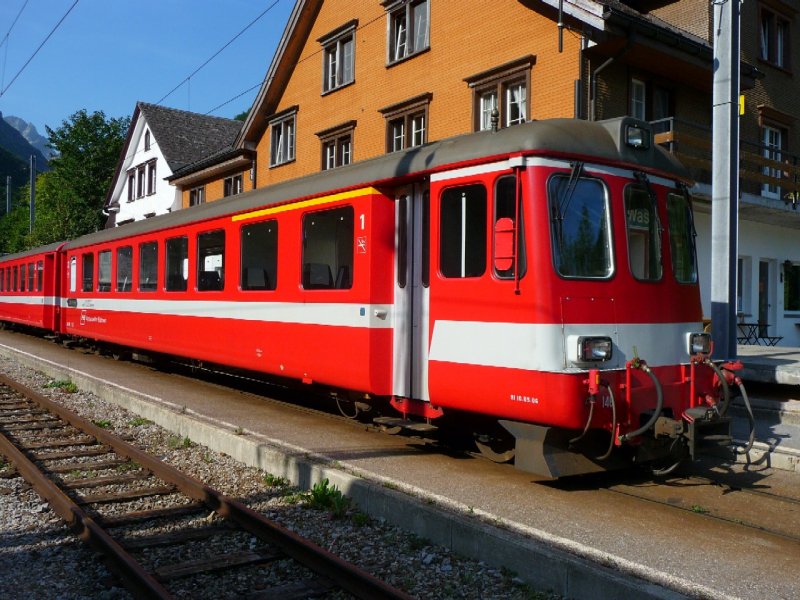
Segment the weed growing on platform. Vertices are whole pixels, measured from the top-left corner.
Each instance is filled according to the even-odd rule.
[[[62,392],[70,394],[78,392],[78,388],[77,385],[69,380],[55,380],[45,385],[46,388],[52,388],[57,389]]]
[[[188,436],[183,438],[179,436],[175,435],[170,435],[167,441],[167,444],[170,449],[188,448],[192,447],[193,443]]]
[[[705,514],[709,512],[709,509],[706,508],[700,505],[693,505],[691,508],[692,512],[699,514]]]
[[[289,482],[286,478],[268,473],[266,473],[263,478],[264,483],[269,487],[276,487],[280,488],[288,486]]]
[[[107,429],[111,427],[111,421],[106,419],[100,419],[98,420],[92,420],[92,423],[98,427],[103,429]]]
[[[129,426],[137,427],[145,425],[149,425],[153,423],[153,422],[145,418],[141,417],[137,417],[135,418],[130,420],[129,424],[131,425]]]
[[[349,499],[334,485],[329,485],[329,480],[326,478],[313,485],[308,497],[307,504],[312,508],[323,510],[326,509],[331,511],[332,515],[336,518],[342,517],[346,512],[349,505]]]

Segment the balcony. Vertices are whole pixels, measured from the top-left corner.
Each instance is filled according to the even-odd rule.
[[[800,156],[764,145],[763,143],[740,139],[740,215],[756,221],[785,226],[787,217],[800,223],[800,212],[795,212],[800,204]],[[668,118],[652,122],[655,133],[655,141],[677,157],[690,171],[698,186],[698,194],[710,196],[710,187],[712,175],[712,137],[710,128],[674,118]]]

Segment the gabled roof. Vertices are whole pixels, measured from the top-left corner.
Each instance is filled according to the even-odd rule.
[[[231,146],[240,130],[242,125],[240,121],[184,111],[147,103],[139,102],[136,107],[144,117],[170,168],[174,172]]]

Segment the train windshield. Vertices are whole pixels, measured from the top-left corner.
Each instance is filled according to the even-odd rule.
[[[565,277],[588,278],[609,278],[613,272],[613,258],[611,249],[610,216],[606,188],[600,180],[591,178],[580,178],[574,168],[572,175],[554,175],[548,183],[548,199],[550,209],[554,264],[558,273]]]
[[[656,206],[647,190],[639,186],[630,185],[625,188],[624,196],[629,260],[630,271],[636,279],[647,281],[656,281],[661,279],[663,270],[661,252],[661,231],[658,218],[655,212]]]
[[[690,204],[688,199],[685,195],[670,193],[667,198],[667,207],[669,230],[670,247],[672,258],[672,268],[676,280],[681,283],[697,283],[697,275],[695,240],[695,232]]]

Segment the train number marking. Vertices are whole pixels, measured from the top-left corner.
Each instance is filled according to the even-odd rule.
[[[534,404],[538,405],[540,400],[536,397],[527,395],[519,394],[510,394],[509,399],[513,402],[517,402],[529,404]]]

